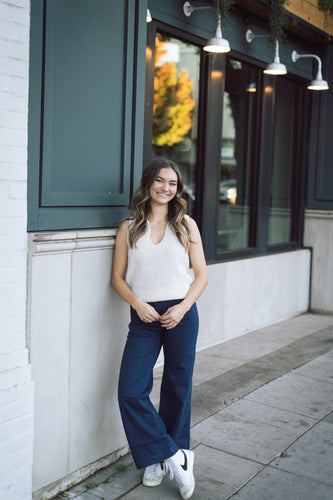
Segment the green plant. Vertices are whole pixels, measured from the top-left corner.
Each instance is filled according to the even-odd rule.
[[[318,0],[318,8],[326,13],[328,14],[326,15],[331,15],[333,12],[333,0]]]
[[[328,26],[328,19],[331,14],[333,14],[333,0],[318,0],[318,8],[325,13],[325,28],[329,27]]]
[[[94,489],[97,485],[95,482],[91,482],[87,484],[86,487],[89,491],[89,489]]]
[[[288,3],[288,0],[271,0],[270,28],[270,34],[269,41],[271,46],[275,47],[276,40],[280,43],[286,42],[286,35],[284,29],[288,19],[287,14],[285,7]]]
[[[235,0],[213,0],[214,7],[216,11],[220,16],[222,23],[227,18],[232,5],[235,3]]]
[[[117,467],[117,472],[125,472],[127,470],[128,466],[124,464],[119,464]]]

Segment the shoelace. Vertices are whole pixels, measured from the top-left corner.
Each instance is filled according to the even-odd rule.
[[[184,475],[182,474],[180,469],[176,467],[173,468],[170,462],[168,461],[164,461],[164,465],[163,470],[165,476],[169,471],[170,476],[169,476],[172,481],[174,477],[175,478],[179,486],[181,486],[186,485],[186,481],[184,481]]]

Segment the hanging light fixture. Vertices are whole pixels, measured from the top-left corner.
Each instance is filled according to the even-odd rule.
[[[221,53],[225,53],[230,51],[230,46],[228,40],[224,39],[222,35],[221,22],[221,17],[220,13],[216,10],[217,22],[215,32],[213,37],[208,40],[203,48],[206,52]],[[200,10],[213,7],[209,6],[200,6],[196,7],[187,0],[183,5],[183,10],[184,14],[188,17],[196,10]]]
[[[246,88],[246,91],[250,93],[255,93],[256,91],[256,84],[255,82],[251,82]]]
[[[149,23],[152,21],[152,17],[149,9],[147,8],[146,18],[146,22]]]
[[[322,73],[322,64],[321,60],[317,55],[311,54],[299,54],[295,49],[293,52],[292,50],[291,58],[294,63],[298,61],[299,58],[312,58],[316,59],[318,63],[318,67],[317,74],[315,79],[311,81],[307,87],[310,90],[328,90],[329,88],[327,81],[323,80]]]
[[[266,74],[277,75],[282,75],[287,74],[287,70],[285,65],[280,62],[279,51],[279,43],[277,39],[275,42],[275,53],[274,60],[271,64],[270,62],[264,71],[262,71]]]
[[[268,64],[266,68],[262,71],[266,74],[275,75],[283,75],[287,74],[287,70],[285,65],[280,62],[279,49],[279,43],[277,39],[275,42],[275,52],[274,61]],[[266,37],[270,36],[266,34],[260,35],[255,34],[250,28],[246,32],[245,37],[247,42],[250,43],[256,38],[261,37]]]

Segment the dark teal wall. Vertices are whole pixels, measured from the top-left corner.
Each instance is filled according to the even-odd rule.
[[[132,191],[141,175],[142,165],[145,57],[146,35],[146,1],[128,0],[120,3],[115,0],[31,0],[31,25],[28,178],[28,230],[48,230],[97,227],[108,227],[119,222],[127,214]]]
[[[327,80],[330,86],[330,90],[314,93],[312,107],[312,117],[310,130],[309,151],[308,188],[307,208],[314,209],[329,210],[333,210],[333,45],[328,45],[324,51],[323,58],[323,78]]]

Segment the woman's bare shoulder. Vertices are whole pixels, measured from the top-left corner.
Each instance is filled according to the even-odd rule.
[[[128,218],[124,220],[123,220],[120,225],[117,231],[117,235],[118,239],[123,236],[126,236],[127,234],[128,228],[131,221],[132,220]]]

